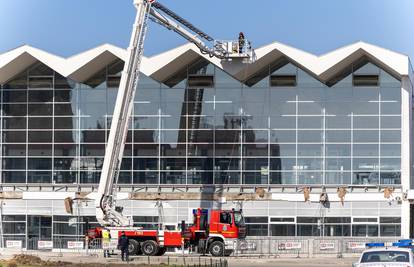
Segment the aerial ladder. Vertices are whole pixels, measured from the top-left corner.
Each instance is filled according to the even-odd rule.
[[[245,41],[245,47],[238,49],[239,41],[217,41],[166,7],[154,0],[134,0],[134,4],[137,10],[136,18],[134,23],[130,42],[113,114],[99,185],[95,200],[96,216],[98,221],[102,226],[115,227],[129,227],[133,225],[132,219],[127,217],[122,214],[122,207],[116,207],[116,192],[115,188],[117,183],[118,177],[128,130],[128,124],[130,119],[136,91],[139,80],[140,67],[143,55],[145,40],[149,19],[175,32],[198,47],[201,53],[210,57],[214,57],[223,60],[241,60],[249,62],[254,60],[254,52],[249,42]]]

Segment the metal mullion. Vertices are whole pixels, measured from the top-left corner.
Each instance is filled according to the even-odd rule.
[[[51,182],[53,183],[55,182],[54,178],[55,172],[54,168],[55,150],[54,152],[55,146],[55,122],[54,118],[55,114],[55,71],[54,74],[52,78],[52,120],[52,141],[51,139],[52,144],[52,148],[51,155],[52,161],[51,172],[52,170],[51,177]],[[53,218],[52,220],[52,238],[53,236]],[[52,206],[53,208],[53,203]]]
[[[350,159],[351,163],[350,161],[351,167],[350,165],[351,179],[351,184],[354,184],[353,177],[354,173],[353,172],[353,161],[354,157],[353,152],[353,135],[354,137],[353,122],[354,117],[353,114],[353,110],[351,113],[351,144]]]
[[[322,111],[323,113],[323,134],[322,139],[323,145],[322,143],[323,148],[322,155],[322,184],[326,184],[326,111],[325,106]]]
[[[243,113],[244,115],[243,107],[242,107],[238,110],[240,110],[240,116],[239,116],[241,124],[240,125],[240,145],[239,147],[240,151],[240,162],[239,160],[240,173],[239,184],[242,185],[243,185]]]
[[[4,147],[3,142],[3,127],[4,117],[3,98],[3,86],[0,86],[1,91],[0,94],[0,105],[1,109],[0,114],[0,137],[1,135],[0,142],[0,157],[2,163],[3,161],[3,151]],[[3,184],[3,164],[0,164],[0,184]],[[2,225],[0,225],[1,229],[1,238],[0,242],[1,242],[0,248],[4,247],[3,246],[3,230]],[[2,214],[0,214],[0,220],[2,219]],[[0,207],[0,212],[2,212],[2,207]],[[0,221],[0,223],[2,223],[2,221]]]
[[[28,143],[29,143],[28,134],[29,124],[28,126],[29,114],[29,76],[29,72],[30,71],[26,70],[27,87],[26,100],[26,139],[26,178],[26,185],[28,182]],[[27,200],[26,202],[26,211],[27,209]],[[26,245],[27,247],[27,244]]]
[[[271,146],[270,141],[271,136],[270,125],[270,115],[266,116],[268,117],[268,127],[269,127],[267,131],[268,133],[268,151],[267,155],[268,163],[267,169],[268,175],[268,185],[270,185],[270,175],[271,177],[270,168],[270,156],[271,153],[270,144]],[[270,96],[269,98],[269,103],[270,101]],[[270,92],[269,93],[270,95]]]
[[[189,136],[188,119],[190,117],[186,116],[185,121],[185,138],[186,142],[185,143],[185,177],[186,185],[188,185],[188,171],[189,173],[188,166],[188,152],[189,154],[188,147],[189,143],[187,142],[189,141],[188,134]],[[186,105],[188,105],[188,102],[186,102]],[[194,129],[191,129],[191,131],[194,131]],[[192,171],[193,175],[195,174]],[[187,106],[187,110],[188,112],[188,108]],[[194,103],[197,104],[197,102]],[[195,115],[193,114],[192,114],[193,116]]]
[[[161,183],[161,151],[162,153],[161,146],[161,133],[162,133],[161,129],[162,125],[161,120],[161,106],[159,106],[158,111],[158,185],[162,184]],[[162,103],[161,100],[160,103]]]
[[[298,105],[299,103],[298,98],[298,94],[296,93],[295,111],[296,116],[295,117],[295,154],[295,167],[296,165],[295,172],[295,177],[296,183],[294,184],[298,184],[299,180],[298,179]]]
[[[130,120],[132,133],[131,140],[131,167],[130,171],[131,175],[131,184],[134,184],[134,164],[135,160],[133,150],[134,152],[135,137],[134,139],[135,133],[135,121],[134,117],[135,109],[134,100],[131,101],[133,101],[131,115],[131,122]],[[132,205],[131,203],[131,213],[133,213]]]
[[[379,139],[378,144],[379,153],[378,154],[378,184],[382,185],[381,184],[381,93],[379,87],[378,89],[378,95],[379,99],[378,108],[378,119],[379,123],[378,134]]]
[[[81,87],[82,87],[80,83],[79,85],[74,88],[76,88],[76,92],[77,112],[77,116],[76,114],[77,120],[77,126],[76,130],[77,140],[76,145],[77,143],[76,154],[78,160],[77,173],[78,173],[77,182],[79,185],[81,182],[81,175],[80,171],[81,157],[80,139],[81,135],[80,136],[81,120],[80,99]]]
[[[213,127],[212,125],[213,131],[213,141],[211,145],[213,146],[213,156],[212,154],[213,160],[213,180],[213,184],[216,184],[216,173],[218,173],[216,169],[216,163],[215,165],[216,155],[216,118],[216,111],[214,107],[213,123]],[[214,98],[216,95],[216,87],[214,87]]]

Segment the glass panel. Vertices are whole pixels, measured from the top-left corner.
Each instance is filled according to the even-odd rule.
[[[24,171],[3,171],[2,174],[2,179],[4,183],[26,183],[26,172]]]
[[[353,147],[353,152],[354,156],[375,157],[378,157],[379,153],[379,145],[377,144],[355,144]]]
[[[360,130],[354,130],[353,134],[354,142],[356,143],[360,143],[369,142],[378,143],[379,141],[379,131],[368,130],[364,131]]]
[[[350,157],[351,155],[351,145],[349,144],[327,144],[326,147],[326,156],[329,157]]]
[[[343,171],[338,171],[336,172],[332,171],[329,171],[325,172],[325,183],[328,184],[337,184],[335,185],[342,184],[340,185],[346,184],[350,184],[351,182],[351,172]]]
[[[273,171],[291,171],[295,170],[296,166],[296,159],[294,158],[271,158],[270,161],[270,169]]]
[[[27,125],[26,126],[27,120],[25,117],[5,117],[7,118],[3,118],[3,128],[6,129],[26,129]]]
[[[322,141],[323,135],[323,131],[313,130],[300,130],[297,132],[298,138],[298,142],[304,142],[321,143]]]
[[[297,180],[296,179],[296,173],[294,172],[271,172],[270,175],[270,183],[273,184],[296,184]]]
[[[285,225],[281,224],[270,224],[270,235],[273,236],[295,236],[295,225],[289,224]]]
[[[272,130],[270,133],[270,141],[273,143],[295,143],[296,141],[296,131],[282,130]]]
[[[296,154],[296,145],[294,144],[270,144],[270,156],[279,157],[289,157],[293,156],[293,158]]]
[[[381,133],[381,142],[400,142],[401,140],[401,131],[391,130],[382,130]]]
[[[354,129],[359,129],[357,128],[364,129],[370,128],[374,129],[378,129],[379,127],[379,118],[378,116],[360,117],[356,116],[358,117],[354,117]]]
[[[298,144],[297,149],[298,149],[297,153],[298,157],[305,156],[320,157],[322,156],[323,146],[324,145],[318,144]]]

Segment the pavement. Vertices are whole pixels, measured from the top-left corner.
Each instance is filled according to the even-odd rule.
[[[311,258],[285,258],[249,257],[227,257],[229,267],[250,267],[254,266],[267,267],[273,266],[288,267],[292,266],[299,267],[333,267],[352,266],[353,262],[357,261],[357,258],[338,258],[331,256],[333,257]],[[35,251],[33,252],[23,252],[25,254],[29,254],[37,256],[44,260],[61,261],[76,263],[103,263],[110,264],[121,263],[119,255],[114,255],[109,258],[104,258],[102,253],[92,253],[88,254],[82,253],[61,253],[41,251]],[[207,256],[202,257],[194,256],[190,257],[190,256],[183,257],[175,254],[176,255],[171,255],[159,257],[136,256],[130,257],[131,264],[160,264],[181,265],[185,264],[194,265],[209,263],[211,258]],[[1,251],[0,256],[1,260],[12,258],[14,254],[20,254],[21,252],[11,252]],[[215,260],[218,258],[213,258],[211,259]]]
[[[288,267],[292,266],[299,267],[333,267],[331,266],[340,267],[345,266],[349,267],[352,266],[352,263],[357,261],[357,258],[342,258],[340,259],[336,258],[323,258],[298,258],[300,259],[292,258],[260,259],[229,259],[229,267],[250,267],[254,266],[267,267],[275,267],[273,266]]]

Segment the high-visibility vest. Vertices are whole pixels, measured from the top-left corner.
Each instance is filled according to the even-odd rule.
[[[110,235],[109,231],[105,230],[103,230],[102,233],[102,238],[105,239],[109,239],[110,237]]]

